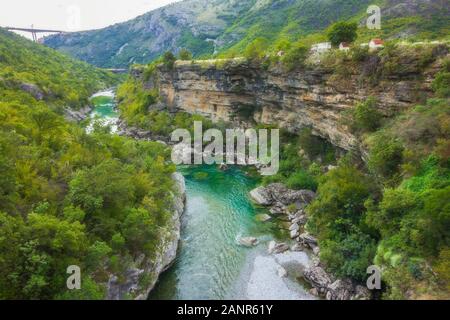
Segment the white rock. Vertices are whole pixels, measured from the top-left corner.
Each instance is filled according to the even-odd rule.
[[[287,276],[287,272],[285,268],[284,270],[284,268],[280,266],[277,271],[278,276],[281,278],[283,278]]]

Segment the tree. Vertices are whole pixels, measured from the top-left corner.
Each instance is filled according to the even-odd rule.
[[[354,22],[348,22],[342,21],[334,24],[328,29],[327,34],[329,40],[333,46],[339,46],[340,43],[345,42],[354,42],[357,37],[357,31],[358,25]]]
[[[268,43],[267,39],[263,38],[257,38],[249,44],[246,48],[244,52],[244,56],[249,60],[258,62],[262,61],[265,55],[265,51],[268,47]]]
[[[175,55],[172,52],[168,51],[163,55],[163,62],[164,66],[171,70],[172,69],[173,69],[176,59]]]
[[[180,50],[179,55],[179,59],[181,60],[188,61],[193,59],[193,55],[188,49],[184,48]]]

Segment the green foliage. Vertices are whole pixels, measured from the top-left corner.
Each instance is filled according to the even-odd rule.
[[[403,159],[403,152],[404,148],[401,142],[394,138],[382,133],[373,136],[370,145],[370,157],[368,163],[369,169],[376,175],[385,179],[391,178],[398,173],[401,164]]]
[[[154,79],[145,79],[150,77],[157,71],[159,60],[143,68],[144,75],[144,79],[136,79],[130,76],[125,82],[118,87],[116,96],[119,103],[119,109],[123,118],[130,126],[134,126],[146,130],[151,131],[153,134],[165,137],[169,136],[173,130],[180,128],[187,129],[193,132],[193,127],[194,121],[202,121],[205,130],[212,127],[211,121],[199,115],[191,115],[183,112],[179,112],[172,114],[165,110],[160,111],[153,109],[152,111],[152,106],[159,102],[159,92],[155,89],[145,89],[145,81],[154,81]]]
[[[380,127],[383,115],[377,110],[377,103],[375,98],[369,97],[366,101],[358,104],[352,112],[351,117],[351,121],[350,125],[353,131],[362,133],[367,132],[372,132],[376,130]]]
[[[432,84],[432,87],[437,96],[443,98],[449,98],[450,96],[450,72],[446,71],[440,71],[436,76]]]
[[[341,164],[338,168],[330,171],[319,179],[318,196],[307,209],[309,217],[308,228],[317,235],[321,249],[321,259],[330,270],[343,277],[350,277],[360,280],[365,279],[367,266],[370,265],[375,254],[376,242],[366,231],[367,227],[364,220],[365,209],[364,204],[372,192],[371,181],[353,166],[346,164]]]
[[[118,77],[108,72],[97,69],[85,63],[74,60],[51,49],[36,44],[10,32],[0,29],[0,87],[5,95],[4,89],[9,89],[15,91],[28,87],[34,98],[39,96],[53,107],[62,111],[62,105],[74,108],[83,107],[88,104],[88,99],[94,92],[117,83]]]
[[[192,54],[188,49],[184,48],[180,50],[179,54],[179,58],[180,60],[189,61],[193,59],[193,55]]]
[[[305,46],[300,44],[296,44],[290,48],[289,49],[282,58],[281,61],[283,65],[286,70],[291,71],[297,68],[299,68],[303,66],[309,52],[309,49]]]
[[[258,38],[254,40],[245,48],[245,49],[243,53],[246,58],[251,61],[256,62],[260,62],[264,59],[265,55],[265,52],[268,47],[268,43],[267,39],[263,38]]]
[[[286,185],[287,183],[288,188],[292,189],[301,190],[303,189],[308,190],[316,190],[317,188],[317,183],[315,177],[313,176],[308,172],[304,170],[299,170],[287,178]]]
[[[174,66],[176,59],[175,55],[172,52],[168,51],[163,55],[162,61],[165,67],[169,69],[170,70],[172,70]]]
[[[335,23],[328,28],[327,35],[329,40],[333,46],[339,46],[340,43],[345,42],[351,43],[355,41],[357,37],[357,33],[358,25],[354,22],[349,22],[341,21]]]
[[[83,128],[67,122],[57,112],[72,102],[74,106],[83,105],[90,94],[114,78],[105,73],[0,30],[0,51],[8,54],[8,66],[1,69],[0,79],[7,77],[6,83],[0,80],[0,299],[102,299],[106,296],[104,284],[112,272],[124,272],[136,256],[142,254],[151,259],[157,252],[157,247],[165,236],[173,200],[171,195],[173,166],[168,164],[169,150],[159,143],[134,141],[98,130],[88,135]],[[83,270],[82,289],[71,292],[66,291],[67,268],[71,265],[77,265]],[[21,90],[18,84],[25,81],[37,84],[44,93],[44,100],[37,100],[34,92]],[[144,96],[142,105],[147,105],[152,97]],[[10,50],[15,50],[16,56],[9,55]],[[119,260],[121,268],[116,267]],[[5,43],[11,46],[5,49]]]
[[[301,147],[306,153],[310,158],[322,157],[325,163],[329,163],[333,161],[334,157],[334,149],[332,145],[326,140],[322,138],[312,134],[312,130],[309,128],[304,128],[299,132],[298,142]]]

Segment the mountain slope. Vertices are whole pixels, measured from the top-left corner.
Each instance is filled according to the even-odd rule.
[[[176,51],[183,47],[192,51],[196,57],[211,55],[215,52],[221,52],[231,47],[239,51],[254,38],[261,36],[274,40],[282,36],[293,39],[322,31],[332,23],[338,20],[349,19],[360,21],[362,26],[366,8],[374,1],[364,0],[239,0],[186,0],[153,11],[129,21],[98,30],[51,36],[45,39],[45,44],[93,64],[104,67],[124,67],[134,63],[147,63],[168,50]],[[415,37],[419,39],[441,38],[449,35],[448,16],[450,12],[447,0],[386,0],[377,2],[382,6],[383,30],[365,34],[366,36],[401,37]]]
[[[103,70],[98,69],[86,63],[75,60],[56,51],[34,43],[13,33],[0,29],[0,93],[5,92],[1,89],[16,90],[18,89],[29,93],[39,100],[44,100],[54,105],[64,105],[72,107],[78,107],[86,105],[88,97],[97,90],[110,86],[117,82],[117,76]]]

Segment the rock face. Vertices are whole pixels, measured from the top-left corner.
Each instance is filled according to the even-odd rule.
[[[43,100],[44,98],[44,94],[40,88],[37,85],[29,83],[23,83],[19,85],[19,87],[20,89],[28,93],[32,96],[37,100]]]
[[[107,285],[107,300],[118,300],[125,299],[129,294],[137,300],[145,300],[156,283],[160,274],[166,270],[172,263],[175,260],[179,242],[181,229],[181,217],[184,211],[186,198],[186,190],[184,177],[179,173],[174,173],[172,177],[175,183],[173,203],[173,214],[165,235],[161,241],[157,257],[151,261],[142,254],[135,262],[136,267],[128,269],[125,273],[124,280],[120,281],[117,276],[111,275]],[[151,281],[142,289],[139,284],[139,278],[141,274],[149,274]]]
[[[88,118],[91,111],[92,111],[92,107],[91,106],[87,106],[79,110],[74,110],[69,108],[65,109],[64,115],[66,119],[67,120],[73,122],[79,122],[84,120]]]
[[[351,74],[343,80],[337,80],[332,71],[319,66],[305,70],[287,73],[275,68],[264,70],[238,59],[227,61],[201,61],[197,63],[178,61],[172,71],[160,69],[156,76],[158,81],[152,80],[147,83],[147,87],[158,89],[162,100],[171,111],[178,110],[204,115],[215,121],[223,120],[234,122],[240,126],[253,122],[275,124],[292,132],[297,132],[305,126],[313,128],[313,133],[328,140],[336,146],[346,150],[359,149],[359,144],[356,138],[342,121],[343,113],[370,96],[376,96],[379,111],[388,116],[420,101],[417,92],[431,93],[431,81],[434,73],[425,73],[425,79],[420,80],[420,74],[413,74],[394,76],[380,82],[377,86],[361,85],[361,77],[369,77],[364,72],[370,73],[372,69],[379,67],[379,60],[362,65],[359,73]]]

